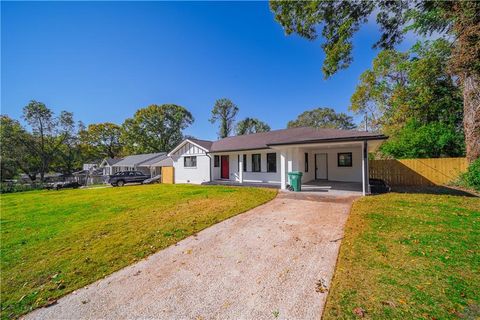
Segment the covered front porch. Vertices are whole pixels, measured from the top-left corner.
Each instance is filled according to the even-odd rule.
[[[211,184],[246,185],[288,189],[288,173],[294,171],[302,172],[302,189],[306,192],[332,192],[336,193],[353,192],[365,195],[369,193],[368,168],[368,152],[374,151],[379,143],[375,141],[356,141],[309,143],[286,145],[271,145],[268,149],[218,153],[212,154]]]
[[[280,154],[281,169],[280,170],[281,189],[285,189],[288,184],[288,173],[294,171],[299,171],[303,173],[302,182],[302,191],[321,192],[348,193],[353,192],[363,195],[370,194],[368,176],[368,152],[377,147],[373,144],[369,145],[369,141],[364,140],[362,141],[330,142],[328,143],[308,143],[289,146],[272,146],[273,149],[279,150]]]

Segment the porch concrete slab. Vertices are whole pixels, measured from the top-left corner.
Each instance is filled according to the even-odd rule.
[[[302,192],[311,192],[319,195],[336,196],[360,196],[363,194],[362,189],[362,183],[358,182],[344,182],[340,181],[318,180],[314,180],[302,184]],[[222,185],[239,186],[262,187],[273,188],[280,189],[280,183],[248,182],[241,183],[236,181],[228,180],[215,180],[210,182],[204,183],[206,185]]]
[[[362,187],[362,183],[358,182],[344,182],[338,181],[318,180],[308,182],[302,185],[302,192],[310,192],[323,193],[330,196],[361,196],[363,193]]]
[[[215,180],[207,182],[202,183],[202,185],[218,185],[235,186],[256,187],[280,189],[280,183],[255,182],[245,182],[241,183],[237,181],[224,179],[226,180]]]
[[[328,291],[318,290],[322,283],[328,288],[332,278],[345,223],[354,197],[326,197],[316,193],[306,193],[280,192],[278,196],[270,202],[208,228],[141,261],[60,299],[56,305],[36,310],[24,317],[28,319],[124,319],[141,318],[174,319],[320,319]]]

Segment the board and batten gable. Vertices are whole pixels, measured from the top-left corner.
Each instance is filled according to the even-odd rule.
[[[173,160],[175,171],[174,173],[175,177],[175,183],[190,183],[199,184],[210,181],[210,159],[205,150],[194,144],[187,141],[171,154]],[[185,167],[185,157],[196,157],[196,167]]]

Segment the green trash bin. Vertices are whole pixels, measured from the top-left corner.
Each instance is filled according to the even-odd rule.
[[[288,172],[289,183],[295,192],[297,192],[301,191],[301,180],[303,173],[298,171]]]

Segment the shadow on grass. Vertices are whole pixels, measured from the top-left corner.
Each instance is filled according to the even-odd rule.
[[[480,197],[473,192],[471,192],[464,190],[454,188],[445,186],[396,186],[392,188],[392,192],[405,193],[424,194],[447,195],[461,196],[472,197]]]

